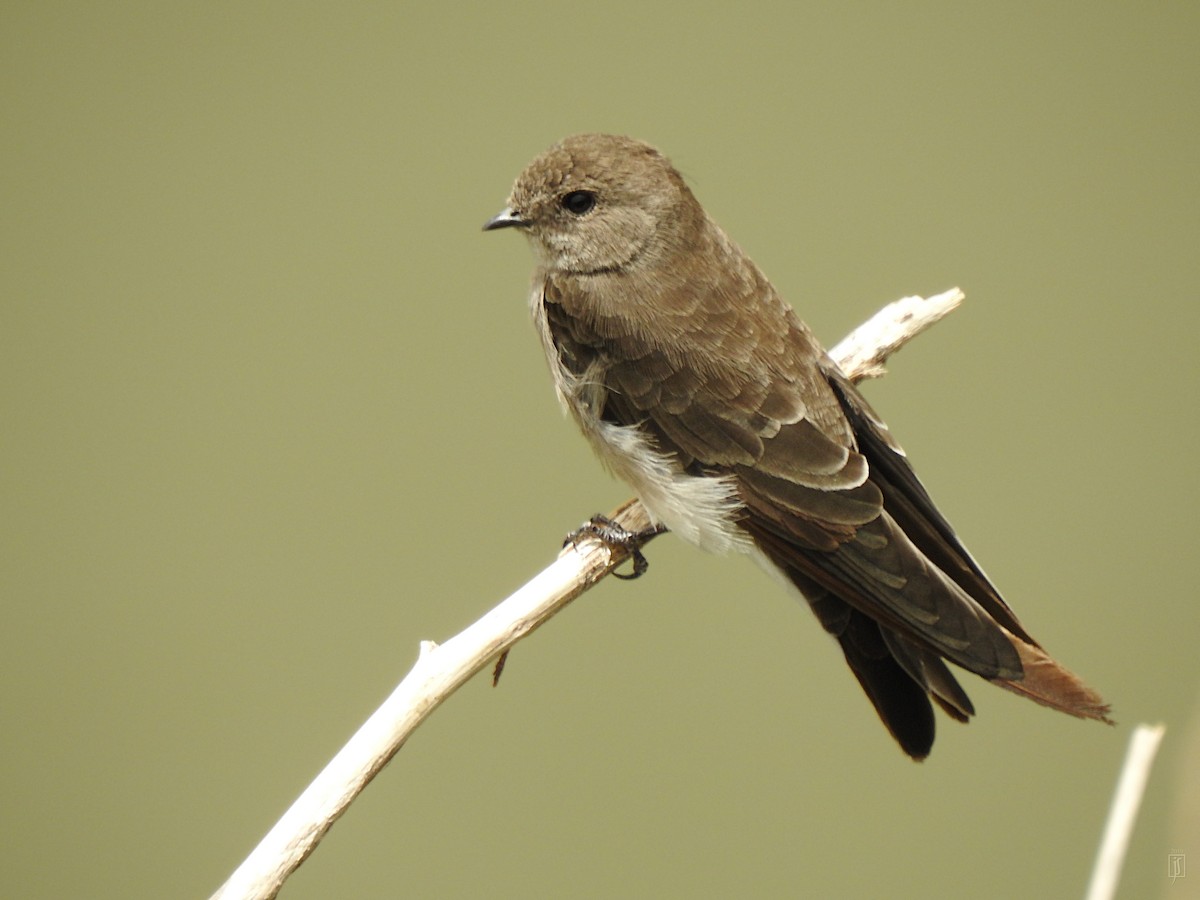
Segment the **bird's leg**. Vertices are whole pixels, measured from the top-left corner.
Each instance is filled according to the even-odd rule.
[[[596,538],[610,547],[623,549],[629,554],[632,565],[632,573],[622,574],[615,571],[611,573],[614,577],[626,580],[636,579],[646,572],[649,564],[640,548],[652,538],[667,531],[665,526],[657,525],[635,532],[625,528],[602,514],[596,514],[586,523],[574,532],[568,535],[563,544],[575,544],[584,537]]]
[[[632,566],[632,573],[622,574],[615,571],[611,572],[612,576],[625,580],[634,580],[648,571],[649,564],[640,549],[646,542],[668,530],[665,526],[657,525],[638,531],[631,531],[604,515],[596,514],[587,522],[564,539],[563,546],[574,544],[585,538],[597,539],[611,548],[619,548],[628,552]],[[506,650],[499,655],[494,667],[492,681],[493,687],[497,686],[510,652]]]

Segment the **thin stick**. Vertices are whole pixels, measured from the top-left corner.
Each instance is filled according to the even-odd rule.
[[[888,358],[910,340],[922,333],[957,308],[966,297],[958,287],[927,299],[915,296],[903,298],[890,304],[832,348],[829,353],[846,375],[856,382],[886,374],[885,364]]]
[[[1165,732],[1165,725],[1150,726],[1142,724],[1137,726],[1132,735],[1118,784],[1109,813],[1104,834],[1093,869],[1086,900],[1111,900],[1115,895],[1137,814],[1155,756]]]
[[[442,644],[422,641],[417,663],[396,689],[323,770],[214,896],[213,900],[274,897],[290,873],[313,851],[323,836],[355,798],[394,755],[417,726],[458,687],[627,559],[627,552],[590,539],[566,547],[547,569],[464,631]],[[882,375],[885,361],[893,352],[958,306],[964,297],[957,288],[928,299],[908,297],[888,305],[831,351],[831,356],[852,380]],[[643,532],[653,523],[639,501],[630,499],[608,518],[631,532]]]

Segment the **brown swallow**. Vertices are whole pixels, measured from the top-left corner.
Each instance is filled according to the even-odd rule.
[[[560,400],[608,468],[632,487],[656,522],[706,551],[750,553],[804,597],[825,629],[836,637],[852,670],[890,732],[910,757],[924,759],[935,740],[933,704],[963,723],[975,710],[946,661],[1047,706],[1076,716],[1107,721],[1108,706],[1098,694],[1047,654],[1029,635],[934,504],[888,429],[758,268],[706,213],[674,167],[653,147],[627,137],[585,133],[566,139],[536,158],[517,179],[506,206],[484,229],[517,228],[528,237],[535,259],[531,308]]]

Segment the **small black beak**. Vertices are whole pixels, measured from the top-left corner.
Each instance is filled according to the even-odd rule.
[[[488,220],[484,225],[482,229],[486,231],[509,227],[527,227],[530,223],[521,217],[521,215],[510,207],[506,207],[499,214]]]

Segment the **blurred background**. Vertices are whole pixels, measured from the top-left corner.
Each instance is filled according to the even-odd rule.
[[[943,719],[932,757],[918,766],[900,754],[814,618],[744,559],[709,558],[668,536],[653,543],[646,579],[603,584],[515,649],[499,690],[477,677],[424,725],[285,887],[284,897],[1065,897],[1082,895],[1131,726],[1161,720],[1169,729],[1126,865],[1122,897],[1195,897],[1200,865],[1196,556],[1197,329],[1200,324],[1200,8],[1195,4],[862,4],[504,3],[174,4],[6,3],[0,30],[0,509],[1,893],[22,898],[204,897],[218,887],[313,776],[411,667],[420,640],[449,638],[550,562],[567,530],[626,499],[558,410],[525,307],[531,256],[518,235],[480,233],[526,162],[559,137],[584,129],[629,133],[662,147],[701,199],[829,345],[893,298],[963,287],[966,306],[894,358],[889,377],[866,386],[942,507],[1036,637],[1112,700],[1118,728],[1074,721],[970,679],[979,716],[966,728]],[[1184,853],[1195,873],[1171,883],[1168,854]]]

